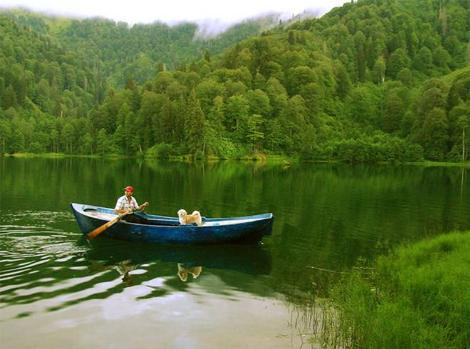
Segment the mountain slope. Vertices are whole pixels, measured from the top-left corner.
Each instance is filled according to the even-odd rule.
[[[99,60],[105,70],[103,73],[108,77],[108,82],[113,86],[123,87],[129,79],[142,83],[155,75],[158,65],[164,65],[169,69],[173,69],[179,65],[188,63],[198,58],[206,51],[211,54],[215,54],[243,39],[258,34],[277,23],[279,17],[274,15],[251,19],[231,26],[222,33],[205,38],[202,31],[204,28],[194,23],[182,23],[171,26],[160,22],[149,24],[137,24],[130,26],[126,23],[101,18],[83,19],[72,19],[60,17],[49,17],[22,10],[12,10],[3,12],[20,26],[43,35],[48,35],[55,40],[62,46],[75,53],[85,55],[90,59]]]
[[[60,29],[50,26],[48,37],[61,43],[72,37],[65,46],[69,52],[79,52],[115,86],[126,84],[124,89],[113,89],[90,110],[82,125],[73,116],[65,123],[56,122],[60,150],[85,153],[146,153],[153,156],[166,156],[170,154],[193,154],[197,156],[241,157],[253,153],[286,153],[316,159],[337,159],[349,161],[416,160],[422,157],[433,160],[460,159],[467,154],[469,115],[469,79],[466,68],[469,62],[470,19],[468,2],[459,0],[441,1],[366,0],[336,8],[322,18],[299,21],[290,25],[282,25],[237,43],[220,54],[204,53],[201,58],[189,61],[169,71],[162,65],[154,65],[158,53],[156,42],[161,42],[166,55],[172,52],[172,45],[179,47],[194,34],[195,27],[187,23],[174,32],[164,27],[130,27],[101,20],[80,21],[73,24],[61,24]],[[134,78],[119,82],[112,69],[126,73],[118,75]],[[53,142],[48,138],[45,148],[52,149]],[[73,140],[74,148],[67,147],[69,137]],[[168,31],[166,36],[155,36],[157,32]],[[137,37],[141,38],[133,43],[129,39]],[[52,121],[59,114],[51,113]],[[10,146],[10,152],[19,150]]]

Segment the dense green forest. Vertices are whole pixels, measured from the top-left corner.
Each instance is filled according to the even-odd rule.
[[[187,23],[172,28],[162,24],[132,26],[100,19],[86,20],[54,19],[32,14],[0,16],[0,153],[31,152],[61,152],[73,154],[115,154],[163,157],[187,154],[199,157],[239,158],[256,154],[288,154],[316,160],[374,161],[455,160],[467,159],[470,118],[470,7],[468,0],[363,0],[336,8],[320,18],[280,24],[259,34],[255,34],[274,20],[246,22],[211,40],[196,40],[197,26]]]

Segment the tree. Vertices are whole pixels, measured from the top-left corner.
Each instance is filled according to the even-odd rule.
[[[249,90],[246,97],[250,107],[250,113],[253,114],[260,115],[263,117],[270,115],[271,111],[270,101],[268,95],[263,91],[259,89],[255,90]]]
[[[421,138],[421,144],[424,149],[426,158],[433,160],[442,161],[447,153],[448,149],[448,123],[445,111],[440,108],[434,108],[427,114],[423,124]]]
[[[224,100],[222,96],[216,96],[213,101],[213,105],[210,111],[207,115],[207,121],[209,121],[211,126],[218,135],[220,136],[225,133],[225,129],[223,124],[225,116],[224,113]]]
[[[381,84],[384,83],[385,77],[385,62],[383,58],[384,57],[379,57],[376,61],[373,68],[372,75],[372,81],[377,84]]]
[[[73,153],[73,145],[75,142],[74,138],[75,134],[75,132],[74,128],[71,123],[66,123],[62,131],[63,142],[65,146],[65,151],[71,154]]]
[[[438,67],[448,69],[448,63],[450,62],[451,58],[449,54],[445,49],[440,46],[433,53],[433,63]]]
[[[152,144],[163,142],[163,124],[162,109],[166,101],[167,97],[161,94],[158,94],[152,91],[144,91],[142,95],[141,102],[141,107],[139,111],[144,121],[146,129],[150,134],[148,135],[149,139],[149,143]]]
[[[351,119],[366,125],[373,125],[380,128],[382,119],[381,115],[382,93],[382,89],[379,87],[371,83],[360,85],[353,90],[350,95],[346,104],[347,106],[348,113]]]
[[[59,133],[55,127],[54,129],[52,129],[50,133],[51,151],[56,153],[59,152]]]
[[[117,142],[118,147],[123,150],[125,154],[129,154],[130,144],[130,140],[133,135],[132,130],[136,130],[135,123],[134,119],[128,116],[132,113],[128,104],[125,101],[121,106],[116,117],[116,129],[113,130],[114,137]]]
[[[254,114],[247,118],[246,123],[246,130],[245,139],[252,151],[258,150],[260,146],[260,142],[264,139],[264,134],[262,131],[263,117],[260,115]]]
[[[424,91],[421,97],[418,101],[418,112],[422,115],[426,115],[431,110],[435,108],[440,108],[445,109],[446,105],[446,97],[445,92],[441,88],[443,87],[431,87],[425,90]]]
[[[86,154],[93,154],[93,137],[89,134],[91,133],[86,132],[86,133],[82,135],[81,140],[81,147],[80,149],[81,153]]]
[[[14,89],[10,84],[6,89],[3,95],[2,101],[3,107],[5,110],[11,107],[15,107],[17,104],[17,98],[16,93]]]
[[[460,146],[461,153],[461,157],[462,161],[466,160],[468,152],[467,150],[468,144],[467,140],[469,137],[467,129],[470,125],[470,103],[461,103],[453,108],[449,113],[448,117],[450,130],[451,140],[454,144]]]
[[[142,128],[139,124],[138,119],[135,113],[131,112],[127,112],[129,109],[127,105],[123,103],[123,107],[120,112],[124,109],[126,111],[121,114],[125,115],[124,128],[126,151],[127,154],[134,154],[143,152],[141,139]],[[113,152],[116,151],[116,147],[114,143],[114,139],[110,136],[107,145],[109,147],[109,151]]]
[[[272,116],[279,116],[281,112],[285,107],[287,103],[288,96],[286,90],[279,80],[273,77],[267,81],[266,88],[266,92],[269,98],[270,105],[272,106]]]
[[[200,102],[201,107],[204,113],[208,113],[213,104],[213,100],[216,96],[220,96],[224,94],[224,84],[219,83],[212,79],[205,79],[197,85],[196,89],[196,93],[197,97]]]
[[[166,71],[162,71],[158,73],[153,85],[154,85],[154,88],[155,92],[160,93],[165,93],[170,85],[175,81],[173,77],[172,73]]]
[[[205,155],[205,141],[204,136],[205,118],[199,101],[196,95],[195,90],[192,90],[188,99],[186,107],[186,121],[185,123],[186,143],[189,148],[190,153],[194,155],[200,152]]]
[[[411,87],[413,84],[413,75],[410,69],[406,68],[404,68],[398,73],[397,78],[402,84],[408,87]]]
[[[383,123],[383,127],[384,131],[389,132],[394,132],[400,129],[401,121],[403,117],[405,110],[405,106],[402,100],[396,91],[391,91],[386,97],[384,108]]]
[[[96,150],[99,155],[103,156],[109,153],[109,148],[110,150],[109,143],[109,138],[104,129],[100,129],[98,132],[97,139]]]
[[[302,149],[304,140],[303,135],[306,128],[306,119],[308,111],[304,100],[301,96],[297,95],[290,98],[286,106],[281,115],[280,121],[284,132],[283,131],[284,136],[281,142],[282,146],[288,151],[297,151]]]
[[[315,82],[317,80],[317,76],[315,72],[310,68],[306,66],[299,66],[289,70],[288,75],[288,82],[287,89],[290,95],[294,95],[299,94],[301,88],[305,85],[309,83]]]
[[[414,59],[414,63],[413,64],[416,69],[423,72],[427,74],[432,68],[432,61],[433,59],[431,50],[425,46],[418,51],[418,52]]]
[[[366,40],[365,35],[361,32],[363,31],[357,31],[354,36],[354,42],[356,50],[356,58],[357,76],[359,81],[364,81],[365,79],[366,67],[367,60],[365,46],[365,42]]]
[[[335,65],[336,87],[336,95],[341,98],[344,98],[350,91],[352,86],[351,81],[346,69],[342,63],[338,61]]]
[[[9,141],[11,133],[11,130],[9,122],[7,120],[3,120],[0,116],[0,154],[2,154],[6,153],[9,145]]]
[[[264,140],[264,145],[266,149],[273,150],[280,150],[281,145],[284,137],[282,126],[279,118],[272,119],[266,120],[264,124],[265,128],[264,135],[265,135]]]
[[[225,112],[224,110],[225,118],[225,125],[227,130],[231,132],[235,132],[239,130],[240,122],[243,118],[247,117],[249,112],[249,104],[247,100],[244,96],[237,95],[229,98],[225,104]]]
[[[466,132],[465,132],[469,124],[469,115],[467,114],[465,114],[460,116],[457,123],[460,128],[461,128],[462,132],[462,162],[464,162],[466,158]]]
[[[313,122],[316,115],[322,111],[325,98],[325,93],[324,89],[322,89],[320,85],[316,83],[310,83],[303,86],[300,92],[300,94],[303,98],[307,107],[309,110],[310,120],[308,121]]]
[[[387,62],[387,75],[393,79],[395,79],[398,73],[403,69],[408,67],[410,63],[410,59],[407,55],[405,50],[401,48],[399,48],[392,53],[388,61]]]
[[[266,80],[264,76],[259,72],[257,72],[254,79],[253,85],[253,89],[259,89],[264,90],[266,86]]]
[[[15,128],[13,128],[11,136],[9,146],[9,153],[15,153],[24,151],[25,145],[25,139],[23,134],[19,129]]]
[[[114,142],[121,153],[128,154],[128,144],[126,135],[125,126],[123,123],[122,125],[118,125],[113,135]]]

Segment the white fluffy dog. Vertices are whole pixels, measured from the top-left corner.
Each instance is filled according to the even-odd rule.
[[[183,225],[196,223],[199,226],[203,225],[202,224],[202,219],[201,215],[199,211],[193,211],[192,214],[188,214],[185,209],[180,209],[177,213],[179,218],[179,222]]]

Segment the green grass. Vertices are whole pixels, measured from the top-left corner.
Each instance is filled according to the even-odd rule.
[[[397,249],[393,254],[378,259],[374,273],[366,277],[356,272],[345,278],[332,292],[332,301],[338,311],[335,323],[336,331],[342,339],[343,346],[349,348],[416,349],[423,348],[442,348],[451,349],[470,348],[470,232],[449,234]]]
[[[42,158],[64,158],[69,156],[63,153],[35,153],[21,152],[23,153],[4,154],[2,155],[6,157],[25,158],[35,158],[37,157]]]
[[[59,159],[66,158],[93,158],[97,159],[101,158],[110,159],[120,159],[135,158],[136,156],[131,157],[126,155],[116,154],[110,153],[103,156],[96,154],[92,154],[88,155],[84,154],[77,154],[55,153],[37,153],[19,152],[11,154],[8,153],[4,154],[0,154],[0,156],[18,158],[55,158]]]
[[[465,168],[470,167],[470,161],[466,160],[468,161],[462,162],[463,161],[451,162],[444,162],[430,161],[412,162],[406,163],[410,165],[415,165],[425,167],[463,167]]]

